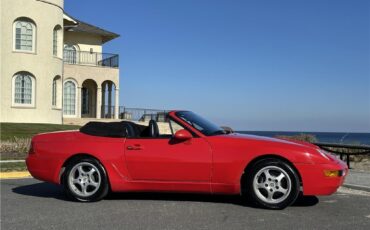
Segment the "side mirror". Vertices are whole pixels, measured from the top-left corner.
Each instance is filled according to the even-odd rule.
[[[220,127],[228,133],[226,134],[234,133],[233,129],[230,127],[226,126],[222,126]]]
[[[174,138],[177,140],[183,141],[190,140],[192,138],[192,134],[188,131],[184,129],[180,129],[182,130],[178,130],[174,135]]]

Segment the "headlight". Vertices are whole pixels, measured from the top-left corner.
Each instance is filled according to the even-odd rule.
[[[338,177],[345,176],[345,171],[343,170],[324,170],[324,175],[327,177]]]
[[[322,149],[319,149],[318,151],[322,157],[323,156],[326,159],[333,161],[337,160],[338,158],[339,160],[338,156],[337,156],[334,154],[329,152]]]
[[[329,160],[331,159],[327,156],[330,155],[327,151],[320,149],[318,151],[320,154],[322,156],[328,160]]]

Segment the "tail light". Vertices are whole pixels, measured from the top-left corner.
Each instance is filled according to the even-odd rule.
[[[28,153],[29,154],[34,154],[35,153],[34,150],[34,144],[35,143],[31,142],[30,147]]]

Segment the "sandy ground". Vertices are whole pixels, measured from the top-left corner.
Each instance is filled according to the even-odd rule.
[[[369,172],[370,172],[370,160],[366,159],[360,162],[350,162],[350,165],[351,169],[354,169],[358,171]]]

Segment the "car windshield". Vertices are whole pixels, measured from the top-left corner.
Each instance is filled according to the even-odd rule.
[[[210,122],[198,115],[192,112],[188,111],[179,111],[181,112],[176,112],[176,116],[183,120],[202,133],[207,136],[218,135],[227,133],[225,130],[218,126]]]

